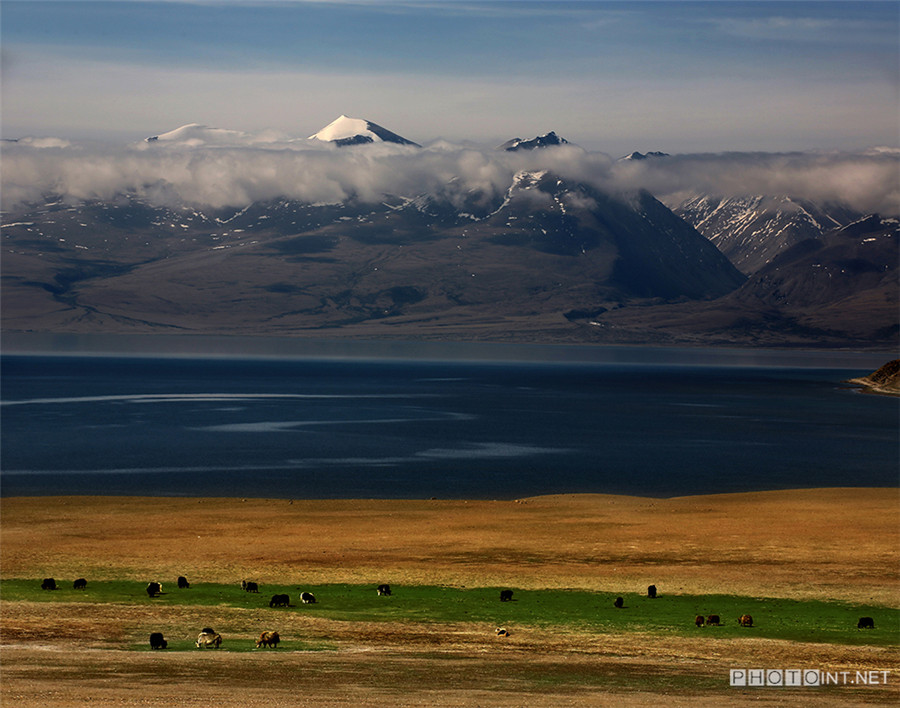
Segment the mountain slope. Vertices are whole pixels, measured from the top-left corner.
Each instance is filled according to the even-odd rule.
[[[809,239],[788,249],[751,277],[737,290],[711,302],[624,309],[601,314],[593,318],[593,325],[615,334],[618,340],[637,341],[652,339],[662,342],[738,343],[767,346],[803,345],[896,348],[900,342],[900,327],[898,323],[900,240],[898,221],[873,215],[816,239]]]
[[[830,204],[820,204],[787,196],[771,196],[759,195],[726,198],[719,196],[702,195],[689,198],[674,206],[672,210],[713,242],[744,274],[752,274],[772,261],[778,254],[796,244],[811,238],[817,238],[834,229],[844,226],[864,216],[843,206]]]
[[[835,329],[839,320],[848,320],[842,325],[848,332],[868,333],[873,339],[884,340],[898,332],[897,310],[900,297],[898,281],[898,239],[900,233],[897,221],[872,215],[840,229],[835,230],[820,238],[803,241],[785,250],[769,264],[755,273],[732,298],[756,308],[759,304],[782,311],[794,312],[799,322],[825,329]]]
[[[16,246],[4,261],[4,326],[15,330],[36,324],[55,330],[160,328],[185,331],[283,333],[375,323],[408,327],[426,320],[431,328],[450,327],[459,332],[471,324],[489,330],[551,328],[571,330],[579,312],[621,307],[627,303],[716,297],[735,289],[744,279],[713,246],[646,192],[614,197],[543,171],[517,173],[505,194],[494,197],[469,193],[461,211],[455,194],[426,194],[413,198],[387,197],[377,204],[350,201],[333,205],[312,205],[280,200],[220,211],[152,207],[135,199],[111,204],[96,202],[73,206],[54,201],[36,208],[5,228],[7,242]]]

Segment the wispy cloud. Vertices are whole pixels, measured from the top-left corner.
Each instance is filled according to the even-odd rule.
[[[762,17],[742,17],[730,16],[703,18],[699,21],[709,26],[715,31],[731,36],[761,40],[776,40],[782,42],[848,43],[858,41],[864,37],[884,39],[890,30],[884,23],[865,19],[855,19],[814,16],[789,16],[776,14]],[[772,9],[778,10],[778,3],[772,3]]]

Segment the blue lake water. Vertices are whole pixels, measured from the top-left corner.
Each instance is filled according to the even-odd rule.
[[[541,356],[541,361],[509,360],[510,349],[482,348],[478,358],[427,358],[178,356],[5,355],[2,360],[2,466],[0,490],[4,496],[68,494],[228,496],[295,498],[505,498],[569,492],[612,493],[665,497],[691,494],[829,486],[897,486],[900,401],[861,393],[840,382],[876,369],[889,356],[777,355],[613,349],[588,356]]]

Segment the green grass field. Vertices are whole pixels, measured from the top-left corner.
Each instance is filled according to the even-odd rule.
[[[679,636],[699,635],[724,638],[749,636],[805,642],[883,646],[896,645],[900,632],[900,610],[887,607],[812,600],[771,599],[728,595],[661,595],[653,600],[637,594],[623,594],[624,608],[613,607],[615,595],[577,590],[515,590],[512,602],[499,601],[499,588],[461,588],[426,586],[393,587],[393,595],[380,598],[372,585],[262,586],[258,594],[244,592],[237,585],[195,584],[189,589],[177,589],[174,583],[164,584],[164,594],[151,599],[146,592],[146,584],[132,581],[89,582],[86,591],[73,590],[71,582],[58,579],[58,591],[41,590],[41,579],[9,579],[0,581],[0,596],[5,601],[103,603],[135,605],[248,608],[271,612],[273,619],[282,613],[303,613],[318,617],[344,621],[396,621],[430,623],[484,622],[514,630],[518,627],[555,628],[588,633],[646,632]],[[694,618],[698,615],[719,614],[723,626],[695,627]],[[286,608],[268,608],[270,598],[275,594],[288,593],[292,604]],[[874,618],[875,629],[859,630],[856,623],[862,615]],[[739,627],[737,620],[741,614],[751,614],[755,622],[752,628]],[[300,603],[300,591],[314,592],[318,602],[308,605]],[[327,647],[298,645],[294,649]]]

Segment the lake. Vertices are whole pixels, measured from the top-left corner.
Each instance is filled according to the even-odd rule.
[[[289,498],[509,498],[558,493],[607,493],[665,497],[695,494],[813,487],[898,485],[899,400],[863,394],[841,382],[870,372],[892,357],[885,354],[472,345],[373,343],[306,343],[228,351],[206,339],[177,349],[66,346],[42,353],[24,350],[2,356],[2,466],[0,490],[4,496],[68,494],[226,496]]]

